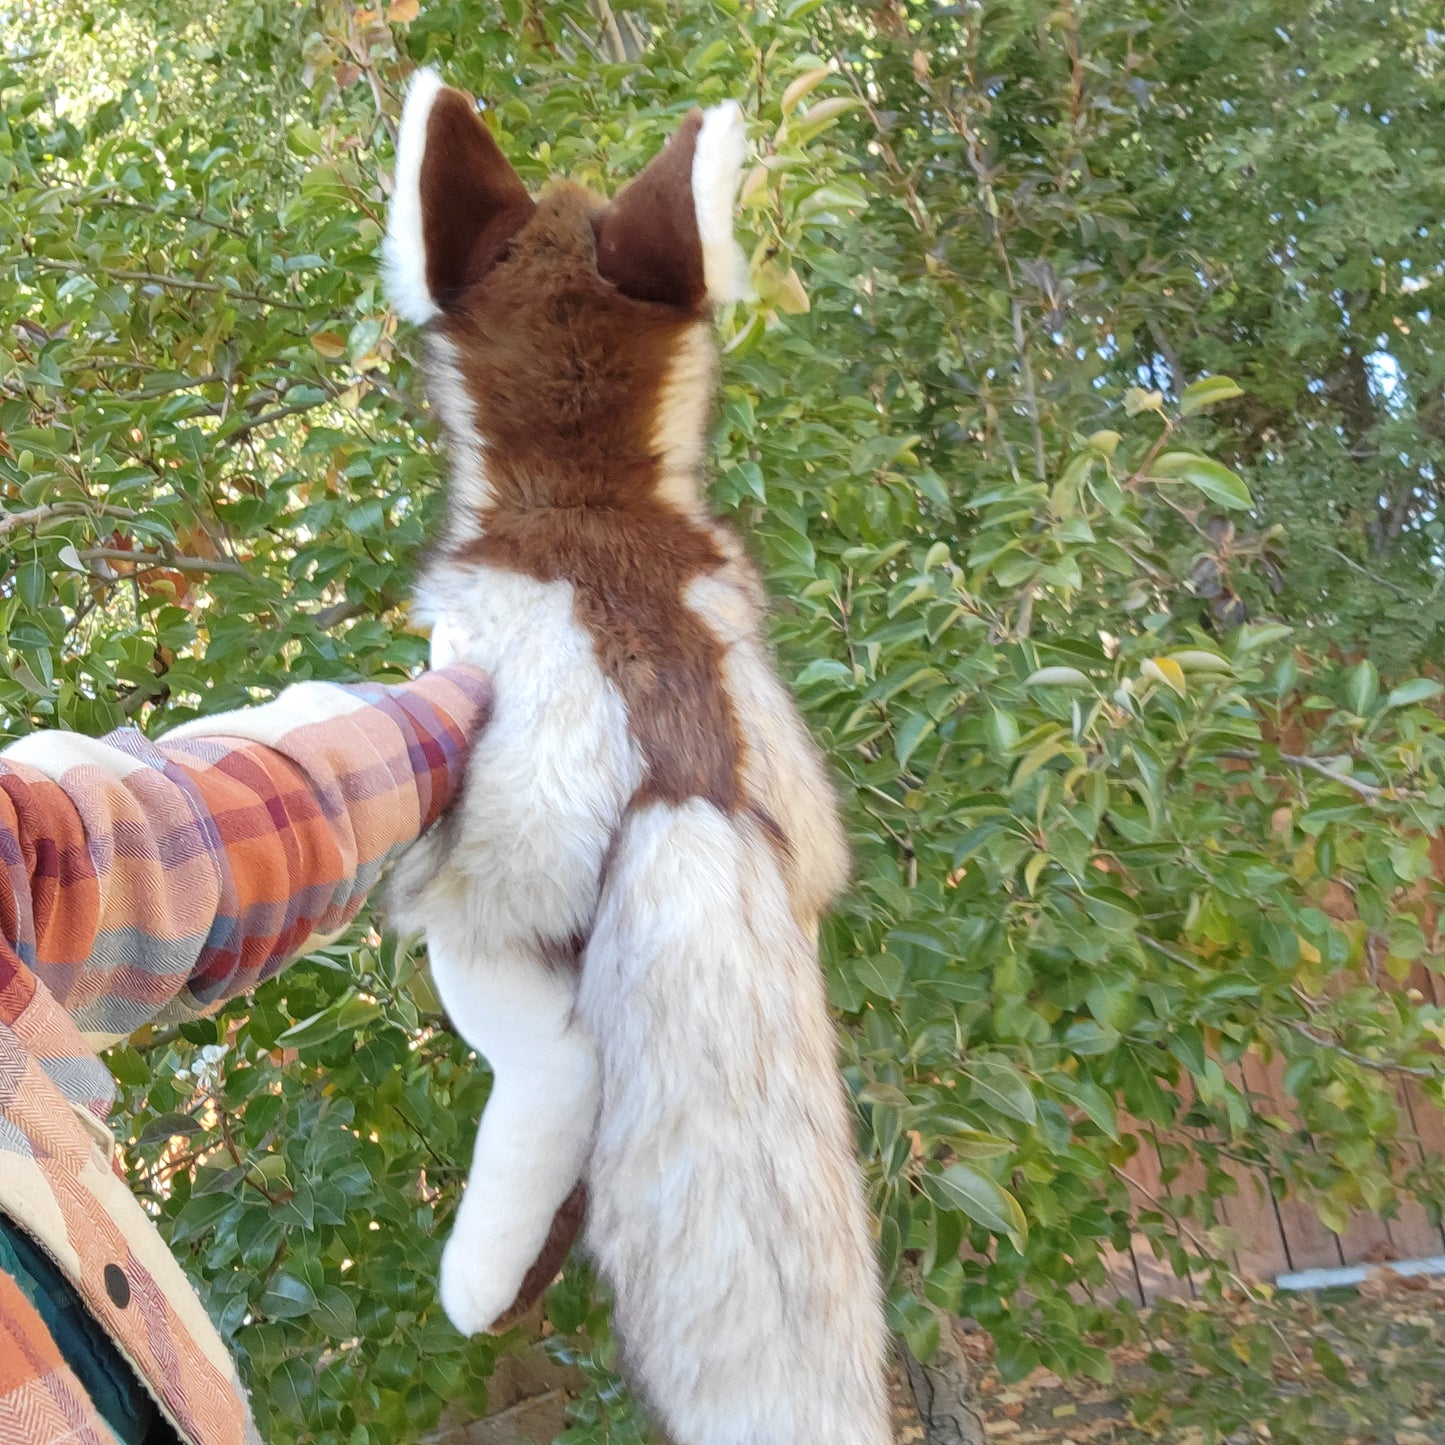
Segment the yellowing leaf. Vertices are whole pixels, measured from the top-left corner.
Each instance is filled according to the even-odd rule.
[[[787,314],[804,314],[810,310],[810,301],[806,290],[795,269],[790,269],[782,279],[773,298],[779,310]]]
[[[420,5],[419,0],[396,0],[387,8],[387,20],[393,24],[406,24],[416,20],[420,12]]]
[[[1178,695],[1182,697],[1186,695],[1187,688],[1184,672],[1179,663],[1170,657],[1160,657],[1146,660],[1141,666],[1140,671],[1142,676],[1150,677],[1163,683]]]
[[[1011,790],[1018,787],[1048,762],[1055,757],[1070,751],[1069,747],[1058,735],[1044,739],[1033,747],[1021,760],[1012,780]]]
[[[335,331],[324,331],[311,336],[311,343],[314,349],[321,355],[329,359],[338,358],[346,353],[346,341]]]
[[[755,346],[765,332],[767,323],[765,316],[759,312],[754,312],[725,345],[723,349],[725,354],[744,355]]]
[[[785,116],[789,115],[804,98],[834,71],[834,66],[830,63],[806,72],[791,82],[784,92],[780,104],[781,113]]]
[[[739,196],[739,203],[742,208],[747,209],[764,206],[767,202],[767,193],[768,170],[765,165],[760,164],[751,168],[741,185]]]
[[[1031,897],[1035,895],[1037,882],[1043,870],[1050,860],[1048,854],[1040,852],[1033,855],[1025,867],[1024,878],[1027,893]]]
[[[1127,390],[1124,398],[1126,415],[1133,416],[1143,411],[1150,410],[1162,413],[1162,393],[1156,390],[1147,391],[1138,387],[1132,387]]]
[[[842,115],[858,107],[861,102],[854,96],[839,96],[825,99],[810,107],[800,121],[800,125],[806,135],[816,134]]]

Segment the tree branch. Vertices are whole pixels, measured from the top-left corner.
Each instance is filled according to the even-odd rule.
[[[219,440],[217,446],[228,448],[238,444],[257,429],[293,416],[303,414],[330,402],[334,399],[329,394],[318,399],[278,407],[253,417]]]
[[[1017,296],[1012,301],[1012,329],[1031,429],[1035,476],[1038,481],[1045,480],[1047,473],[1044,439],[1033,370],[1028,352],[1022,323],[1023,303]]]
[[[1165,417],[1163,429],[1134,471],[1123,485],[1123,490],[1131,490],[1144,478],[1153,462],[1157,459],[1175,429],[1176,424],[1173,419]]]
[[[239,300],[251,301],[273,308],[284,309],[304,314],[306,308],[299,304],[215,283],[157,273],[123,270],[74,262],[36,257],[33,263],[42,269],[60,271],[70,274],[103,275],[115,280],[157,285],[169,289],[217,294]]]
[[[1414,594],[1390,580],[1370,570],[1338,548],[1328,543],[1319,543],[1322,549],[1334,555],[1348,566],[1373,582],[1393,592],[1396,597],[1406,601],[1412,600]]]
[[[1340,1043],[1332,1036],[1321,1038],[1313,1029],[1323,1027],[1298,1020],[1284,1020],[1288,1027],[1317,1047],[1332,1051],[1360,1066],[1382,1073],[1401,1074],[1416,1078],[1439,1079],[1445,1076],[1445,1060],[1439,1068],[1411,1065],[1385,1060],[1376,1060],[1352,1051]],[[1312,1014],[1316,1011],[1312,1002],[1297,987],[1291,992]]]
[[[997,255],[1011,294],[1015,287],[1014,269],[1004,237],[1003,222],[988,164],[984,156],[980,135],[974,128],[965,109],[956,109],[925,86],[925,92],[939,103],[944,114],[964,144],[966,158],[978,184],[991,243]],[[1011,295],[1012,336],[1030,428],[1036,480],[1042,481],[1048,475],[1042,424],[1034,374],[1023,325],[1023,301],[1016,295]]]
[[[627,62],[629,58],[626,46],[611,7],[609,0],[593,0],[594,11],[603,28],[610,59],[614,64],[622,64]]]
[[[1111,1171],[1130,1188],[1136,1191],[1172,1225],[1177,1235],[1191,1245],[1202,1263],[1219,1263],[1214,1254],[1168,1205],[1166,1201],[1153,1193],[1118,1166],[1110,1164]],[[1223,1272],[1248,1299],[1258,1299],[1258,1292],[1241,1276],[1226,1266]]]
[[[322,607],[310,615],[317,628],[323,630],[329,629],[364,613],[367,609],[363,604],[346,600]]]
[[[1306,769],[1355,791],[1370,801],[1378,799],[1387,790],[1334,770],[1319,760],[1303,755],[1279,753],[1281,760],[1299,769]]]
[[[84,204],[90,207],[102,205],[109,209],[125,209],[154,215],[161,218],[196,223],[226,232],[245,241],[250,239],[250,233],[232,224],[197,214],[129,200],[117,199],[109,196],[87,198]]]
[[[899,160],[896,153],[887,140],[883,122],[859,78],[840,53],[835,53],[834,60],[838,72],[846,77],[874,129],[880,156],[899,179],[904,191],[905,205],[917,229],[925,235],[932,235],[932,227],[911,175]]]
[[[116,561],[134,564],[136,571],[171,570],[199,575],[222,573],[245,576],[249,575],[241,563],[227,558],[203,559],[173,554],[164,554],[128,551],[122,548],[100,547],[78,552],[81,561]]]
[[[1137,935],[1141,942],[1177,964],[1197,973],[1206,972],[1205,967],[1200,961],[1172,948],[1151,935],[1141,933]]]
[[[1182,395],[1186,385],[1183,372],[1177,355],[1157,319],[1150,317],[1146,323],[1150,336],[1169,369],[1171,386],[1176,399]]]
[[[40,525],[47,521],[64,517],[94,515],[113,517],[122,520],[135,520],[139,514],[130,509],[97,503],[76,501],[59,501],[40,505],[24,511],[0,512],[0,539],[19,527]]]
[[[115,392],[111,393],[116,400],[129,401],[143,401],[157,399],[177,392],[194,389],[208,385],[222,382],[226,379],[219,373],[211,372],[191,379],[162,386],[129,392]]]
[[[1376,802],[1388,792],[1398,796],[1410,796],[1410,791],[1393,787],[1383,787],[1368,783],[1336,770],[1320,760],[1307,756],[1281,752],[1277,755],[1281,761],[1300,770],[1308,770],[1354,791],[1369,802]],[[1238,749],[1222,751],[1219,756],[1226,759],[1250,762],[1260,762],[1263,755],[1254,750]]]

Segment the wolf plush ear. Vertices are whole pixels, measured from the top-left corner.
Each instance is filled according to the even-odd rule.
[[[629,297],[689,308],[739,299],[747,289],[746,264],[733,235],[733,208],[746,148],[745,132],[739,106],[730,101],[705,112],[694,110],[659,155],[616,195],[595,221],[598,272]]]
[[[397,150],[395,184],[383,254],[390,293],[398,312],[420,325],[447,311],[466,290],[494,266],[510,240],[532,215],[536,205],[466,95],[443,86],[435,70],[423,69],[413,78],[405,104]]]

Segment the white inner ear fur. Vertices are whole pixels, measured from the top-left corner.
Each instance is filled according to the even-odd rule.
[[[422,226],[420,178],[430,112],[443,83],[436,70],[429,67],[416,72],[408,88],[397,144],[394,183],[387,232],[383,245],[383,264],[388,293],[399,315],[414,324],[422,326],[441,312],[428,288],[425,241]]]
[[[746,152],[746,134],[740,107],[732,100],[707,109],[695,146],[691,176],[691,182],[697,225],[702,249],[705,285],[709,300],[720,305],[741,299],[748,291],[748,266],[733,233],[733,211]]]

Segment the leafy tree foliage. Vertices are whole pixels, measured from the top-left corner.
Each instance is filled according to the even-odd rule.
[[[487,100],[489,119],[530,183],[560,172],[607,190],[640,166],[693,100],[746,99],[759,157],[742,190],[758,299],[728,312],[713,495],[749,532],[775,586],[779,654],[833,762],[852,820],[857,883],[824,938],[897,1329],[920,1358],[936,1346],[940,1311],[974,1317],[994,1334],[1002,1370],[1108,1373],[1107,1344],[1138,1330],[1130,1310],[1103,1303],[1103,1249],[1142,1227],[1165,1259],[1223,1289],[1230,1243],[1218,1210],[1244,1161],[1342,1228],[1354,1210],[1445,1198],[1445,1169],[1413,1155],[1393,1084],[1404,1069],[1440,1104],[1441,1010],[1399,984],[1437,952],[1430,848],[1445,802],[1439,684],[1410,671],[1439,644],[1441,351],[1428,297],[1441,284],[1440,39],[1424,3],[996,3],[435,3],[61,4],[11,15],[0,68],[0,225],[12,240],[0,293],[0,715],[4,729],[150,727],[267,696],[289,679],[395,675],[425,654],[406,624],[407,583],[432,516],[441,464],[413,371],[415,340],[387,314],[376,265],[399,98],[410,67],[430,60]],[[116,1050],[139,1186],[244,1363],[268,1438],[357,1444],[418,1438],[453,1400],[481,1410],[498,1342],[462,1342],[434,1302],[435,1263],[488,1082],[442,1022],[421,959],[373,923],[210,1020]],[[590,1373],[568,1440],[640,1440],[644,1427],[611,1377],[605,1308],[579,1262],[547,1300],[552,1345]],[[1201,1185],[1138,1213],[1124,1178],[1144,1138],[1160,1134],[1170,1170],[1197,1154]],[[1231,1067],[1247,1054],[1282,1061],[1298,1122],[1258,1116]]]

